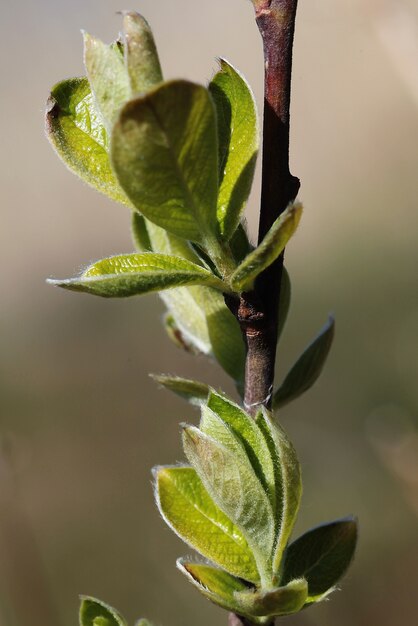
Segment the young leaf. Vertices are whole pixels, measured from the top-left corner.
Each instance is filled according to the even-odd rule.
[[[204,564],[187,562],[183,559],[177,559],[177,568],[182,572],[191,583],[198,588],[200,592],[217,605],[227,610],[234,612],[239,612],[240,606],[234,596],[235,592],[248,591],[248,585],[241,580],[220,569]]]
[[[276,509],[274,513],[275,519],[278,523],[276,530],[276,538],[273,559],[273,572],[280,580],[280,571],[282,564],[282,557],[295,523],[300,504],[302,489],[301,470],[294,447],[282,428],[274,419],[271,413],[264,409],[259,413],[256,421],[263,433],[269,446],[275,470],[276,504]]]
[[[113,608],[101,601],[91,597],[85,596],[81,596],[81,602],[79,616],[80,626],[126,626],[126,622],[122,616]]]
[[[219,416],[224,423],[231,429],[233,433],[241,442],[244,447],[248,458],[256,474],[268,495],[273,508],[275,508],[275,476],[273,463],[268,446],[261,431],[253,418],[246,413],[237,405],[228,399],[212,390],[211,391],[206,403],[208,408]],[[202,431],[220,441],[218,431],[212,429],[215,424],[211,423],[211,429],[205,417],[205,413],[203,413],[200,427]],[[226,445],[226,441],[222,442]]]
[[[300,220],[303,206],[299,203],[289,204],[289,206],[274,223],[259,246],[245,258],[232,275],[230,281],[232,288],[238,292],[249,291],[253,286],[255,280],[258,275],[275,261],[283,251],[289,240],[295,232]]]
[[[66,280],[49,280],[50,283],[63,288],[75,291],[79,291],[103,297],[127,297],[181,286],[189,284],[207,284],[222,289],[226,288],[222,281],[206,270],[190,262],[180,258],[150,253],[133,254],[111,257],[98,262],[89,267],[80,277]]]
[[[200,406],[204,402],[207,400],[210,390],[209,386],[203,383],[178,377],[172,377],[165,375],[152,375],[152,378],[158,383],[167,389],[173,392],[179,396],[187,400],[192,404]]]
[[[133,94],[142,93],[147,91],[163,80],[161,68],[153,35],[148,23],[142,16],[135,12],[125,12],[123,18],[124,44],[126,64],[130,81],[131,89]]]
[[[148,232],[145,218],[136,211],[132,212],[131,230],[132,236],[136,249],[140,252],[148,252],[152,251],[151,243]]]
[[[283,585],[296,577],[305,577],[308,583],[308,594],[311,601],[332,589],[344,574],[348,568],[353,558],[357,540],[357,521],[353,518],[347,518],[319,526],[309,531],[290,544],[286,550],[283,574]]]
[[[132,95],[128,72],[124,64],[124,60],[119,51],[84,32],[84,60],[87,74],[96,104],[102,115],[105,125],[110,132],[122,105],[128,101]]]
[[[154,469],[154,474],[156,481],[156,497],[160,512],[168,525],[187,543],[205,557],[209,559],[233,575],[248,581],[255,583],[259,580],[259,576],[254,558],[246,540],[241,532],[225,514],[218,508],[209,495],[192,467],[163,467]]]
[[[225,239],[229,240],[237,228],[246,202],[250,193],[259,145],[259,132],[256,106],[253,95],[249,86],[242,75],[224,59],[219,59],[220,70],[214,77],[209,86],[209,90],[215,103],[217,113],[219,145],[219,161],[220,183],[217,213],[221,233]]]
[[[307,598],[308,586],[306,580],[300,579],[298,580],[293,580],[286,585],[267,592],[260,591],[252,592],[250,591],[238,592],[234,594],[236,600],[244,611],[256,616],[283,616],[293,614],[300,611],[305,604]]]
[[[132,202],[143,215],[158,225],[179,236],[198,243],[204,243],[215,238],[217,234],[216,207],[218,180],[218,160],[215,110],[208,91],[204,87],[185,81],[178,80],[164,83],[142,97],[133,100],[124,106],[113,130],[111,146],[111,156],[114,169],[120,184]]]
[[[177,347],[186,351],[187,352],[196,356],[202,354],[203,354],[199,349],[194,342],[189,341],[189,339],[184,336],[171,313],[167,313],[164,317],[163,321],[164,327],[169,338]]]
[[[281,408],[310,389],[319,377],[322,371],[329,353],[333,341],[335,330],[335,321],[331,316],[318,335],[302,354],[293,366],[280,387],[275,393],[273,399],[273,408],[277,409]]]
[[[274,523],[272,509],[266,494],[249,461],[242,444],[212,411],[204,409],[206,419],[218,420],[217,431],[223,443],[221,443],[192,426],[183,429],[183,445],[186,456],[196,471],[207,491],[216,504],[242,532],[254,554],[262,581],[266,582],[269,578],[270,559],[274,538]]]
[[[95,108],[93,97],[87,78],[75,78],[63,81],[55,85],[48,100],[46,114],[46,133],[57,154],[72,171],[94,188],[118,202],[131,206],[128,199],[118,183],[109,162],[108,149],[108,137],[100,115]]]

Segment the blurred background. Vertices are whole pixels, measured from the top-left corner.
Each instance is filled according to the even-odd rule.
[[[182,459],[178,422],[198,420],[192,408],[154,386],[147,372],[173,373],[202,379],[233,393],[231,386],[214,365],[179,352],[166,337],[159,324],[164,310],[157,296],[120,301],[106,301],[54,289],[45,284],[45,277],[69,277],[90,261],[116,253],[131,251],[129,211],[94,192],[65,170],[43,136],[43,109],[50,87],[60,79],[83,74],[80,27],[110,42],[120,30],[119,8],[140,10],[153,26],[166,76],[207,82],[216,68],[215,57],[223,55],[244,72],[262,104],[262,52],[249,0],[142,0],[127,6],[113,0],[20,0],[3,6],[1,24],[1,194],[0,421],[0,626],[69,626],[77,623],[78,593],[95,595],[118,607],[131,622],[144,614],[158,626],[188,626],[226,623],[226,614],[203,599],[175,569],[175,557],[191,553],[160,519],[153,501],[150,468],[156,464],[171,464]],[[293,302],[279,361],[279,378],[333,310],[337,320],[337,338],[325,372],[314,390],[283,411],[281,419],[295,442],[303,466],[305,492],[297,531],[352,513],[360,517],[361,535],[356,561],[332,600],[286,621],[291,626],[389,626],[415,623],[418,612],[416,586],[418,571],[418,364],[418,209],[418,0],[300,0],[296,37],[292,114],[292,172],[301,178],[305,212],[300,231],[288,251],[287,264],[293,280]],[[248,208],[249,229],[255,237],[259,178]]]

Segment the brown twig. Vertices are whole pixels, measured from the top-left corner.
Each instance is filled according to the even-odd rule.
[[[300,185],[299,180],[290,174],[289,163],[290,108],[290,101],[293,43],[298,0],[253,0],[257,23],[263,40],[265,67],[265,89],[263,139],[262,187],[259,227],[259,242],[263,239],[275,220],[296,197]],[[243,295],[233,310],[240,324],[247,350],[246,363],[244,403],[247,410],[254,415],[260,404],[270,408],[273,388],[275,366],[281,279],[283,267],[283,254],[279,259],[258,277],[253,293]],[[248,621],[234,614],[229,615],[229,626],[252,626]]]

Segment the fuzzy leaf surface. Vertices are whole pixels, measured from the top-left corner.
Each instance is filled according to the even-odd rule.
[[[268,592],[252,592],[250,591],[238,592],[234,595],[241,607],[245,612],[257,616],[283,616],[293,614],[300,611],[306,602],[308,590],[307,580],[301,579],[299,580],[293,580],[285,586],[280,587]]]
[[[254,554],[262,580],[268,577],[271,564],[270,560],[274,537],[274,522],[272,509],[267,496],[247,457],[243,446],[218,416],[205,407],[201,407],[206,424],[210,420],[218,422],[216,427],[222,439],[221,443],[192,426],[183,429],[183,445],[186,456],[194,468],[211,497],[216,504],[242,532]]]
[[[324,524],[309,531],[290,544],[286,550],[283,577],[283,584],[294,578],[303,576],[308,582],[309,596],[308,600],[315,601],[316,597],[325,593],[334,587],[347,570],[353,558],[357,541],[357,522],[353,517]]]
[[[190,284],[207,284],[223,288],[223,282],[206,270],[184,259],[150,253],[143,254],[133,254],[111,257],[98,262],[89,267],[81,277],[61,281],[52,280],[51,283],[57,286],[74,291],[79,291],[103,297],[128,297]]]
[[[108,148],[108,137],[101,116],[96,110],[92,93],[87,78],[75,78],[60,82],[53,88],[47,104],[46,119],[46,133],[53,147],[62,161],[66,164],[68,168],[94,188],[118,202],[131,206],[129,201],[116,179],[109,161]]]
[[[210,391],[209,386],[204,383],[188,379],[177,377],[173,377],[165,375],[153,375],[152,378],[158,383],[167,389],[190,402],[192,404],[200,406],[204,402],[207,400]]]
[[[153,35],[150,27],[146,20],[139,14],[135,12],[124,12],[123,19],[123,25],[125,49],[125,55],[126,65],[130,81],[131,90],[133,94],[142,93],[147,91],[163,80],[162,73],[157,50]]]
[[[118,49],[108,45],[84,32],[84,60],[87,74],[95,102],[102,116],[109,133],[123,104],[129,100],[132,94],[128,73],[123,58]]]
[[[275,393],[273,399],[273,408],[278,409],[284,406],[311,388],[321,374],[331,348],[335,332],[335,324],[334,320],[331,316],[318,335],[306,349],[293,366],[280,387]]]
[[[112,134],[111,158],[115,172],[121,186],[134,205],[145,217],[174,234],[195,242],[206,242],[217,237],[216,211],[218,180],[218,151],[215,110],[208,90],[201,86],[185,81],[178,80],[164,83],[142,97],[132,100],[124,106]]]
[[[231,65],[225,59],[219,59],[220,70],[214,77],[209,86],[209,90],[215,103],[217,114],[219,145],[219,166],[220,184],[218,200],[217,215],[221,233],[226,240],[230,239],[237,228],[251,189],[259,144],[259,132],[256,106],[252,92],[244,77]]]
[[[233,523],[216,505],[209,495],[193,467],[157,467],[155,471],[157,501],[161,514],[169,526],[187,543],[205,557],[209,559],[233,575],[255,583],[260,579],[254,558],[246,540],[240,530]]]
[[[91,597],[81,596],[81,602],[79,616],[80,626],[126,626],[126,622],[122,616],[113,608],[101,601]]]
[[[253,418],[246,413],[242,408],[223,396],[212,390],[207,400],[207,406],[231,429],[233,433],[241,442],[254,471],[268,495],[274,510],[275,504],[275,472],[269,448],[261,431]],[[228,446],[228,441],[222,439],[222,432],[217,427],[217,421],[205,419],[205,413],[203,413],[201,427],[202,431]]]
[[[299,508],[302,494],[302,483],[300,466],[294,446],[280,425],[274,419],[271,413],[264,408],[257,417],[257,423],[265,436],[270,452],[275,470],[276,504],[274,515],[276,522],[276,538],[273,559],[273,571],[276,575],[280,572],[283,554],[294,526]]]
[[[253,287],[254,282],[258,275],[273,263],[283,251],[288,242],[295,232],[300,221],[302,210],[302,206],[300,203],[291,204],[273,224],[270,230],[256,249],[248,255],[238,267],[232,275],[230,280],[232,288],[238,292],[248,291]]]

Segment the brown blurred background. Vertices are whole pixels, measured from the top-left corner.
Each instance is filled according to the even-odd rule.
[[[214,365],[182,354],[172,346],[161,330],[162,305],[156,296],[124,301],[107,301],[56,290],[45,284],[45,277],[68,277],[92,260],[115,253],[131,251],[128,212],[87,188],[61,165],[43,136],[43,110],[50,86],[61,78],[83,74],[80,27],[110,42],[120,27],[117,9],[141,10],[154,27],[166,76],[205,81],[214,73],[216,55],[223,55],[245,72],[262,104],[262,60],[260,43],[249,0],[143,0],[124,7],[119,1],[87,0],[23,0],[3,5],[1,23],[1,232],[0,388],[2,453],[0,459],[0,626],[69,626],[77,623],[78,593],[95,595],[118,607],[131,620],[145,614],[159,626],[225,625],[226,615],[203,599],[175,569],[175,557],[192,552],[162,523],[153,502],[150,467],[182,459],[178,422],[198,419],[192,409],[154,386],[147,372],[190,374],[231,391],[230,385]],[[282,421],[294,439],[303,465],[305,493],[297,531],[354,512],[360,517],[361,539],[355,564],[331,601],[287,621],[290,626],[389,626],[416,623],[418,558],[418,389],[416,356],[418,352],[417,230],[418,222],[418,0],[300,0],[296,39],[292,117],[292,169],[301,179],[305,214],[300,230],[286,257],[293,282],[293,304],[279,363],[281,375],[333,310],[338,331],[331,359],[317,387],[282,413]],[[248,210],[251,232],[255,234],[258,182]]]

